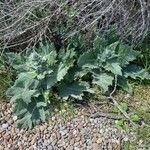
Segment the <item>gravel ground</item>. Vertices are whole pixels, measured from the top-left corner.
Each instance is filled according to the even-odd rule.
[[[66,121],[66,123],[61,123],[61,119],[56,116],[52,117],[49,122],[43,124],[35,127],[34,129],[26,131],[24,130],[20,130],[16,128],[16,117],[12,117],[11,107],[9,103],[0,103],[0,150],[121,150],[121,143],[128,140],[128,135],[127,135],[113,126],[115,125],[115,119],[109,119],[106,117],[102,117],[94,118],[88,117],[84,114],[85,112],[79,114],[69,121]]]

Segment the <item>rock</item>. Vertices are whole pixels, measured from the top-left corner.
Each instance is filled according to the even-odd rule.
[[[53,121],[57,120],[56,119],[54,116],[50,119]]]
[[[93,143],[92,147],[93,149],[91,150],[99,150],[100,149],[98,144],[97,143]]]
[[[99,139],[96,141],[98,144],[102,143],[103,140],[101,138],[97,138]]]
[[[76,137],[75,141],[78,142],[79,142],[81,138],[79,137],[80,136]]]
[[[9,132],[10,131],[12,127],[10,125],[8,128]]]
[[[129,139],[127,136],[122,140],[126,142],[130,140]]]
[[[65,149],[67,150],[74,150],[74,147],[72,146],[70,146]]]
[[[51,127],[50,125],[47,129],[48,131],[52,131],[53,129],[52,125]]]
[[[75,142],[74,145],[74,147],[78,147],[80,144],[80,142]]]
[[[65,130],[60,131],[61,135],[64,136],[67,134],[68,130],[67,129]]]
[[[11,144],[8,144],[8,145],[9,150],[12,146]]]
[[[74,130],[73,133],[73,135],[76,135],[77,134],[77,130]]]
[[[54,146],[56,145],[57,141],[57,139],[56,139],[52,141],[51,145]]]
[[[9,124],[7,123],[3,124],[2,125],[2,129],[5,130],[8,128]]]
[[[32,145],[31,147],[30,145],[29,150],[34,150]]]
[[[16,121],[17,120],[17,116],[13,116],[13,120]]]
[[[11,135],[9,134],[5,136],[5,138],[8,142],[11,137]]]
[[[60,131],[62,131],[66,129],[66,127],[64,126],[60,126]]]
[[[34,135],[31,142],[31,145],[35,145],[33,144],[35,143],[37,139],[37,135]]]
[[[47,130],[44,130],[44,135],[45,135],[49,132]]]
[[[18,141],[17,145],[20,147],[22,143],[19,141]]]
[[[69,145],[69,143],[65,141],[65,146],[68,147]]]
[[[2,105],[2,110],[5,110],[3,111],[7,110],[7,106],[6,105]]]
[[[80,148],[76,147],[74,147],[74,150],[80,150]]]
[[[50,145],[48,145],[47,148],[47,150],[53,150],[53,147]]]
[[[45,129],[45,127],[44,126],[40,126],[40,130],[42,133]]]
[[[74,145],[74,141],[75,142],[73,137],[70,141],[70,145]]]
[[[61,137],[61,136],[59,132],[57,132],[56,134],[58,141]]]
[[[36,150],[36,144],[33,144],[33,146],[34,150]]]
[[[104,130],[105,129],[100,129],[99,133],[100,132],[102,135],[104,131]]]
[[[50,138],[52,141],[56,139],[57,137],[55,133],[52,133]]]
[[[48,146],[49,145],[48,140],[44,140],[43,145],[44,146]]]
[[[92,145],[92,140],[91,139],[87,139],[86,142],[86,144],[89,145],[87,146]]]
[[[10,145],[11,144],[13,143],[13,142],[11,138],[9,140]]]

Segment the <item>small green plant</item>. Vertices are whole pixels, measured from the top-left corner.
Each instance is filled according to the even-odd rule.
[[[84,46],[78,38],[75,37],[70,40],[67,40],[71,42],[65,48],[61,48],[58,53],[53,44],[41,42],[38,48],[32,50],[28,50],[24,53],[7,53],[8,63],[15,69],[17,74],[17,78],[13,86],[7,90],[7,94],[11,99],[11,103],[15,106],[14,112],[18,119],[18,123],[19,127],[30,128],[41,121],[45,121],[46,117],[49,113],[49,107],[52,111],[54,107],[54,103],[55,98],[51,95],[57,95],[59,100],[70,100],[70,97],[81,100],[85,92],[93,92],[88,85],[95,84],[102,88],[104,93],[109,91],[109,87],[114,86],[115,80],[116,75],[117,77],[117,85],[126,91],[132,94],[132,89],[130,84],[128,82],[127,78],[140,79],[149,79],[150,77],[146,71],[135,64],[131,63],[136,59],[136,57],[140,53],[131,49],[133,48],[118,41],[111,43],[106,40],[99,37],[95,38],[93,46],[85,52]]]
[[[139,54],[139,52],[133,50],[132,47],[122,43],[118,41],[110,44],[105,40],[99,37],[97,37],[94,41],[93,47],[91,51],[86,52],[82,55],[80,57],[78,61],[78,65],[84,70],[91,73],[92,75],[92,83],[97,85],[101,87],[103,90],[105,92],[109,90],[109,87],[113,85],[115,77],[117,77],[117,86],[121,87],[121,88],[129,93],[132,93],[132,88],[127,79],[129,78],[136,79],[142,79],[140,80],[146,79],[150,79],[150,75],[147,73],[145,69],[143,69],[137,65],[132,63],[136,58]]]
[[[146,70],[150,71],[150,33],[148,34],[147,35],[142,42],[143,43],[141,43],[136,47],[140,52],[141,50],[141,54],[139,56],[140,61],[142,65],[143,65]]]
[[[3,99],[1,100],[6,100],[6,93],[7,89],[11,86],[12,78],[11,80],[12,74],[12,73],[10,69],[5,66],[5,62],[3,57],[1,55],[0,58],[0,100]]]
[[[41,43],[39,48],[32,51],[30,50],[27,51],[26,54],[21,54],[9,53],[7,54],[9,62],[13,68],[17,71],[18,76],[13,86],[7,91],[7,96],[11,97],[11,101],[15,106],[14,114],[18,117],[18,126],[25,128],[30,128],[41,120],[45,122],[47,111],[47,107],[52,107],[53,99],[49,97],[51,93],[56,93],[60,97],[67,100],[70,97],[81,99],[84,91],[88,91],[89,86],[83,82],[79,82],[78,78],[74,76],[73,69],[75,61],[76,55],[74,49],[67,49],[66,51],[62,50],[58,55],[53,45],[48,43],[44,45]]]
[[[123,111],[127,112],[129,108],[127,103],[126,102],[122,102],[121,104],[120,102],[120,106]],[[120,116],[121,113],[118,109],[117,107],[114,107],[112,111],[112,113],[119,114]]]
[[[5,61],[3,56],[4,55],[0,54],[0,72],[1,74],[6,71]]]
[[[115,125],[115,127],[116,127],[127,132],[128,134],[130,131],[131,129],[132,131],[132,127],[130,127],[129,120],[125,119],[127,118],[122,118],[122,119],[117,121]],[[141,117],[138,115],[133,113],[129,115],[130,120],[135,123],[139,123],[141,121]],[[127,103],[125,102],[124,102],[120,103],[120,105],[121,109],[125,112],[129,111],[129,107]],[[112,113],[121,115],[120,109],[119,111],[118,108],[114,107],[113,111],[112,112]]]

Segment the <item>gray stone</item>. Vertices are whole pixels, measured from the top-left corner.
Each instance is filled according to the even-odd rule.
[[[36,148],[36,144],[33,144],[33,146],[34,150],[36,150],[37,146]]]
[[[50,145],[48,145],[47,148],[47,150],[53,150],[53,147]]]
[[[12,145],[10,144],[8,144],[8,148],[11,148]]]
[[[2,125],[2,129],[5,130],[8,128],[9,124],[7,123],[3,124]]]
[[[73,146],[78,147],[80,144],[80,142],[77,142],[73,144],[75,145]]]
[[[21,142],[19,140],[17,144],[19,146],[21,146]]]
[[[93,143],[92,147],[93,149],[94,150],[99,150],[99,145],[97,143]]]
[[[51,145],[54,146],[56,145],[57,141],[57,139],[56,139],[52,141]]]
[[[64,126],[60,126],[60,131],[62,131],[66,129],[66,127]]]
[[[73,137],[70,141],[70,145],[74,145],[74,141],[75,142]]]
[[[92,144],[92,140],[91,139],[87,139],[86,142],[86,143],[88,146]]]
[[[53,127],[51,126],[50,125],[47,129],[48,131],[52,131]]]
[[[49,145],[48,140],[44,140],[43,144],[44,146],[48,146]]]
[[[80,150],[80,148],[76,147],[74,147],[74,150]]]
[[[73,146],[70,146],[65,149],[67,150],[74,150]]]
[[[68,132],[67,128],[66,130],[59,131],[61,132],[59,133],[63,136],[65,136]]]

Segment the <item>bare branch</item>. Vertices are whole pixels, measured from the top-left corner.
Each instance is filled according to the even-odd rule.
[[[63,2],[60,0],[20,0],[16,2],[10,0],[8,1],[0,2],[0,41],[2,45],[9,44],[5,47],[11,47],[15,40],[15,43],[22,44],[17,40],[21,37],[24,42],[32,35],[31,39],[35,40],[40,36],[48,37],[46,33],[49,27],[52,32],[56,25],[66,23],[71,19],[68,16],[68,7],[73,8],[76,14],[72,19],[71,23],[67,24],[71,31],[66,37],[69,37],[77,33],[81,30],[87,29],[91,32],[93,31],[95,26],[99,31],[107,30],[111,25],[115,25],[117,29],[118,34],[124,39],[128,40],[134,43],[143,38],[149,32],[150,28],[150,12],[149,5],[148,1],[144,0],[134,0],[130,1],[126,0],[79,0],[81,1],[73,0],[67,0]],[[23,36],[26,35],[26,38]]]

